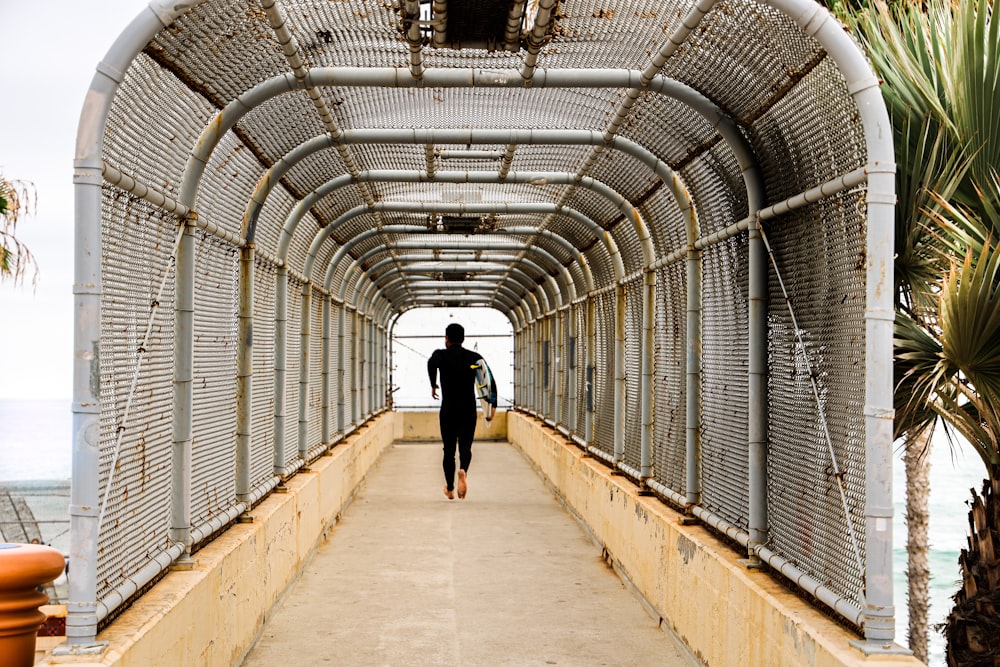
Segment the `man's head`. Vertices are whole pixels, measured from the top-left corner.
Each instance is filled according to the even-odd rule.
[[[452,323],[447,326],[445,331],[447,342],[451,344],[460,345],[464,342],[465,335],[463,326],[457,323]]]

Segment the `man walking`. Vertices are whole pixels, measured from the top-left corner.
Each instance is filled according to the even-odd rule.
[[[465,499],[468,487],[467,475],[471,459],[471,449],[477,420],[475,384],[477,362],[483,358],[478,352],[461,347],[465,337],[464,328],[455,322],[446,327],[445,348],[435,350],[428,361],[428,374],[432,390],[432,398],[438,399],[437,377],[440,372],[441,405],[439,416],[440,429],[443,442],[443,468],[446,484],[443,492],[451,500],[455,494],[455,454],[457,441],[459,456],[457,491],[459,499]],[[496,397],[496,389],[494,381],[490,394]]]

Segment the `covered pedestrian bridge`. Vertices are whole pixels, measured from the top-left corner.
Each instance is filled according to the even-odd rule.
[[[712,645],[735,631],[794,656],[882,656],[896,652],[891,557],[893,149],[878,83],[844,28],[812,0],[473,0],[154,0],[125,30],[99,65],[82,113],[76,154],[75,417],[68,652],[108,651],[100,636],[124,610],[232,535],[231,529],[334,457],[337,478],[319,475],[319,500],[270,529],[269,547],[245,573],[268,573],[267,594],[233,594],[250,619],[233,640],[245,652],[270,607],[401,429],[405,417],[393,410],[390,341],[399,314],[426,306],[483,306],[504,313],[514,330],[514,397],[509,434],[598,538],[624,573],[654,572],[635,587],[707,664],[725,664]],[[813,636],[782,606],[683,568],[717,547],[808,600],[816,615],[837,619],[837,638]],[[713,536],[713,547],[676,536],[688,523]],[[644,507],[653,499],[677,520],[654,521]],[[569,451],[602,465],[601,483]],[[713,614],[684,615],[692,600],[712,606]],[[756,664],[775,664],[774,655],[762,650]]]

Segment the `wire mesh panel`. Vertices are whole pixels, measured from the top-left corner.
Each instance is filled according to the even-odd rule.
[[[557,418],[553,413],[554,409],[555,395],[557,388],[557,363],[556,358],[558,346],[557,338],[558,334],[557,326],[558,316],[550,316],[543,322],[543,338],[541,348],[542,354],[540,366],[543,374],[544,401],[543,406],[543,411],[546,417],[553,420]]]
[[[593,445],[610,454],[614,454],[614,434],[616,429],[625,426],[614,422],[614,392],[615,304],[616,296],[614,291],[605,291],[596,297],[596,349],[595,368],[593,372],[594,430],[594,440]]]
[[[558,314],[562,334],[559,341],[558,360],[560,373],[558,393],[561,401],[558,419],[561,424],[567,425],[571,422],[570,376],[574,371],[574,362],[570,355],[571,348],[575,347],[575,340],[570,340],[570,322],[573,315],[573,309],[567,309]]]
[[[101,402],[99,483],[103,517],[100,530],[97,569],[97,595],[100,600],[167,546],[172,438],[173,376],[174,264],[172,258],[176,229],[175,219],[107,185],[102,189],[102,281],[100,358],[101,362],[100,397]]]
[[[236,348],[237,332],[236,293],[238,254],[234,247],[199,231],[196,235],[195,279],[194,350],[192,477],[191,482],[192,526],[198,526],[235,504],[235,476],[236,388]]]
[[[285,353],[285,374],[284,439],[285,447],[283,464],[287,467],[298,459],[298,417],[299,371],[301,367],[301,352],[302,292],[304,284],[289,276],[287,292],[287,311]]]
[[[356,311],[351,309],[344,309],[344,325],[341,332],[342,338],[341,364],[342,380],[341,386],[342,390],[343,420],[342,428],[346,429],[350,425],[354,423],[354,398],[356,389],[355,384],[354,361],[354,338]]]
[[[655,330],[654,417],[653,450],[653,477],[668,488],[679,493],[686,492],[686,361],[687,351],[686,296],[687,288],[686,265],[683,259],[657,271]]]
[[[643,277],[639,276],[625,284],[626,327],[625,334],[625,390],[624,405],[628,408],[624,411],[625,417],[625,462],[636,469],[640,468],[641,456],[641,431],[642,427],[640,405],[642,398],[640,389],[642,368],[643,310]]]
[[[710,247],[703,252],[703,294],[702,452],[703,504],[719,514],[733,525],[745,529],[748,525],[748,421],[747,398],[748,392],[747,241],[744,235]]]
[[[588,382],[587,349],[592,343],[587,335],[586,322],[589,298],[576,308],[575,312],[577,331],[577,337],[575,367],[577,392],[576,413],[576,434],[581,437],[585,437],[585,430],[588,408]]]
[[[339,407],[342,403],[343,395],[342,375],[340,371],[339,360],[341,337],[341,321],[343,309],[343,305],[333,301],[330,308],[330,392],[331,432],[335,434],[344,432],[343,410]]]
[[[308,428],[308,446],[313,447],[322,444],[322,401],[324,376],[323,371],[322,309],[325,296],[312,287],[309,350],[309,369],[307,406]]]
[[[277,268],[269,262],[258,257],[255,261],[254,272],[253,364],[253,386],[251,452],[251,487],[256,487],[273,476],[274,466],[274,419],[275,405],[274,376],[275,291]]]
[[[836,198],[825,200],[782,222],[782,234],[769,236],[780,273],[784,279],[798,326],[796,331],[775,276],[771,281],[769,410],[770,414],[769,499],[772,543],[808,571],[831,581],[831,587],[855,599],[863,584],[864,544],[856,555],[848,535],[848,515],[856,535],[864,536],[865,458],[864,433],[864,377],[855,370],[865,365],[864,320],[865,291],[863,257],[863,207],[857,207],[858,193],[846,192]],[[836,477],[838,468],[844,476],[848,506],[845,514]],[[810,381],[810,371],[817,380],[819,400],[817,404]],[[803,350],[795,335],[801,335]]]

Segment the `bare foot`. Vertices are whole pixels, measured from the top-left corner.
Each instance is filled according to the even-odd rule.
[[[464,499],[467,493],[467,475],[466,471],[460,469],[458,473],[457,490],[459,499]]]
[[[447,487],[445,484],[444,489],[444,493],[445,495],[449,500],[454,499],[454,492]]]

